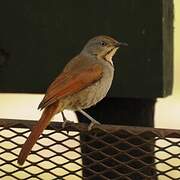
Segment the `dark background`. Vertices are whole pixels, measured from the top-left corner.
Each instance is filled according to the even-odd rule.
[[[51,81],[55,78],[69,60],[71,58],[78,53],[89,38],[101,34],[110,35],[118,40],[129,44],[128,48],[122,47],[114,58],[115,69],[115,78],[109,94],[112,97],[135,97],[150,98],[166,96],[171,93],[172,88],[173,54],[172,46],[173,42],[172,23],[173,16],[172,9],[172,2],[167,0],[98,0],[75,1],[71,0],[62,1],[56,0],[22,1],[24,0],[15,1],[8,0],[0,2],[0,92],[15,92],[38,93],[43,93],[46,89]]]
[[[108,97],[107,97],[95,106],[88,109],[87,112],[100,122],[107,124],[116,124],[138,126],[154,126],[154,110],[157,97],[163,97],[171,94],[173,81],[173,1],[169,0],[86,0],[68,0],[64,1],[56,0],[22,1],[24,0],[14,1],[7,0],[0,2],[0,92],[15,92],[38,93],[44,93],[48,85],[58,74],[67,62],[71,58],[79,52],[88,39],[100,34],[110,35],[120,41],[126,42],[129,44],[128,48],[121,48],[114,58],[114,63],[116,68],[114,81]],[[86,169],[89,165],[89,161],[83,157],[83,176],[88,177],[92,175]],[[147,167],[143,172],[149,175],[155,175],[155,170]],[[153,164],[154,160],[151,155],[143,161],[147,164]],[[87,118],[78,114],[79,122],[87,122]],[[133,173],[133,180],[140,179],[140,173]],[[89,154],[89,150],[82,147],[83,154]],[[133,156],[141,156],[141,152],[138,150]],[[147,147],[152,151],[153,144]],[[97,164],[96,169],[101,170],[101,167]],[[98,152],[93,158],[98,158]],[[113,172],[109,172],[109,176],[113,175]],[[135,138],[134,141],[140,141]],[[97,144],[94,144],[95,149]],[[139,164],[139,161],[134,163]]]

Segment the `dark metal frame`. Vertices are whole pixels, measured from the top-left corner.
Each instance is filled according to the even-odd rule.
[[[51,122],[47,129],[39,139],[36,145],[33,149],[24,166],[19,166],[17,163],[17,159],[20,149],[32,127],[36,121],[24,120],[0,119],[0,179],[44,179],[45,176],[49,179],[98,179],[123,179],[156,179],[159,177],[167,179],[180,179],[180,130],[164,129],[151,128],[110,125],[99,125],[89,132],[87,130],[88,125],[81,123],[76,124],[70,123],[62,130],[62,123],[58,122]],[[164,170],[158,167],[162,165],[166,167]],[[56,146],[63,147],[58,149],[54,147]],[[73,152],[75,156],[69,155]],[[57,159],[64,159],[64,162]],[[69,130],[69,134],[65,132]]]

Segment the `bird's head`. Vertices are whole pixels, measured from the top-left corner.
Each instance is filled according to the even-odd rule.
[[[104,60],[112,62],[112,58],[118,49],[121,45],[127,46],[127,44],[125,43],[121,43],[116,40],[113,38],[109,36],[101,35],[102,36],[98,36],[91,39],[87,42],[82,51],[82,53],[84,53],[91,56],[96,56],[98,58],[104,59]]]

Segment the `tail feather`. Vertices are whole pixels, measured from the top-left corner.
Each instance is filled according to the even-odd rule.
[[[54,115],[55,115],[57,108],[57,103],[55,103],[46,108],[42,114],[40,119],[37,123],[33,128],[30,135],[29,136],[26,141],[25,144],[23,144],[22,148],[18,157],[18,163],[19,165],[23,165],[32,148],[45,128],[48,126],[49,122]]]

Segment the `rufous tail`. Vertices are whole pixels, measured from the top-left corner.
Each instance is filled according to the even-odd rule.
[[[45,128],[48,126],[49,122],[56,113],[57,107],[57,103],[54,103],[46,108],[43,112],[40,119],[37,123],[33,128],[30,135],[29,136],[26,141],[23,145],[19,155],[18,158],[18,163],[19,165],[23,165],[32,148]]]

